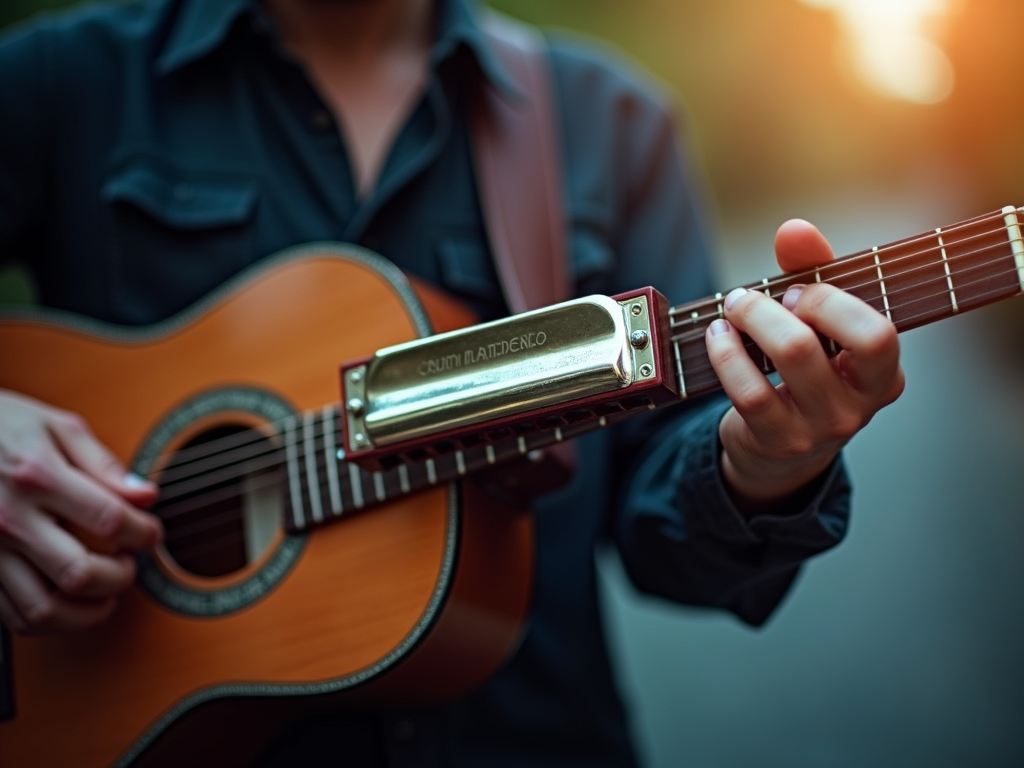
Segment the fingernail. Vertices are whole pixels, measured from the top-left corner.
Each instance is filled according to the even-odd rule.
[[[803,291],[805,286],[801,284],[789,286],[782,299],[782,303],[787,309],[792,310],[795,306]]]
[[[150,489],[154,486],[152,483],[143,477],[133,472],[128,472],[123,479],[123,484],[127,487],[133,489]]]
[[[736,288],[727,294],[724,300],[724,306],[726,310],[730,310],[738,298],[747,292],[746,288],[739,287],[741,288]]]
[[[730,328],[730,324],[725,319],[717,319],[710,324],[709,329],[711,335],[716,336],[728,332]]]

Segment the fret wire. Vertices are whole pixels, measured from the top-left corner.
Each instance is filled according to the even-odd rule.
[[[889,304],[889,299],[886,290],[885,282],[883,277],[880,258],[877,247],[873,248],[874,260],[876,266],[880,290],[884,308],[884,312],[891,323],[892,317]]]
[[[943,238],[942,229],[937,227],[936,232],[937,239],[941,250],[941,257],[951,301],[952,310],[955,315],[959,311],[947,254]]]
[[[365,504],[361,473],[359,467],[354,463],[347,463],[351,493],[353,498],[353,504],[358,509],[362,509]]]
[[[313,521],[320,523],[323,519],[323,512],[319,490],[320,486],[317,472],[316,459],[319,453],[315,448],[314,432],[315,428],[315,417],[314,412],[310,411],[303,415],[303,434],[305,453],[306,477]]]
[[[1008,206],[1001,211],[1006,226],[1009,239],[1017,268],[1019,282],[1024,290],[1024,241],[1022,238],[1021,229],[1017,214],[1018,210],[1012,206]]]
[[[340,481],[338,471],[338,463],[335,434],[336,429],[334,421],[335,411],[331,405],[326,405],[323,409],[324,441],[324,453],[328,483],[328,487],[332,513],[336,516],[344,512],[340,489]]]
[[[288,476],[292,506],[292,517],[295,527],[301,530],[305,524],[305,517],[303,509],[301,487],[299,483],[299,472],[297,462],[296,439],[296,419],[292,416],[285,418],[286,442],[286,452]]]
[[[675,365],[677,376],[677,382],[680,394],[684,398],[687,396],[686,385],[680,350],[679,345],[677,344],[673,344],[673,352]]]

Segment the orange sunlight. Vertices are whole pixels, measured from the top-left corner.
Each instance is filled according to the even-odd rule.
[[[843,29],[846,44],[841,53],[844,60],[863,84],[882,95],[924,105],[940,103],[949,97],[954,87],[954,71],[950,59],[940,45],[941,35],[951,14],[953,0],[799,0],[806,5],[832,11],[836,15]]]

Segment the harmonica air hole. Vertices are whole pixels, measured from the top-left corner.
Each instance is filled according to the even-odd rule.
[[[623,400],[622,405],[625,410],[631,410],[639,408],[648,408],[653,404],[649,397],[635,396]]]
[[[591,420],[596,417],[592,410],[586,409],[578,409],[567,412],[563,417],[567,423],[572,424]]]
[[[541,429],[546,430],[552,430],[566,425],[567,423],[565,419],[560,416],[555,415],[544,417],[537,421]]]
[[[403,463],[401,456],[393,455],[395,456],[388,456],[382,457],[380,461],[382,469],[387,470],[393,469]]]

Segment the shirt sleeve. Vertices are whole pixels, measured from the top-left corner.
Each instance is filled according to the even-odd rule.
[[[612,477],[610,526],[631,579],[639,589],[686,604],[725,608],[752,625],[764,622],[789,589],[803,561],[839,542],[847,529],[850,489],[841,461],[777,515],[748,518],[737,512],[722,482],[718,425],[730,403],[722,394],[695,399],[627,422],[611,437]],[[684,149],[680,129],[664,97],[626,66],[602,64],[602,57],[573,52],[557,69],[565,125],[569,207],[575,231],[602,231],[612,255],[607,269],[594,271],[591,238],[583,236],[584,264],[576,263],[583,289],[611,293],[653,284],[675,304],[713,294],[711,221],[691,158]],[[602,110],[604,121],[588,110]]]

